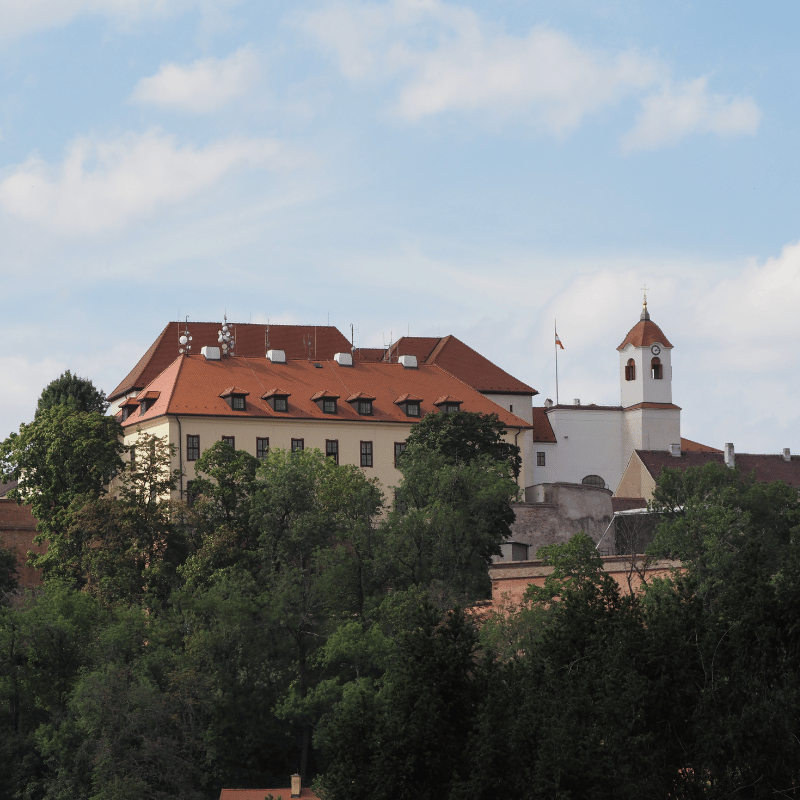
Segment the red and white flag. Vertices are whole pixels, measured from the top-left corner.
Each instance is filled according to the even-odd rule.
[[[557,332],[556,330],[555,335],[555,344],[559,346],[561,349],[565,349],[561,341]]]

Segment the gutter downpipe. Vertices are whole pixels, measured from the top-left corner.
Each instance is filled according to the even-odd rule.
[[[184,500],[183,477],[184,473],[183,472],[182,445],[182,430],[180,418],[176,414],[176,419],[179,429],[179,460],[180,482],[180,491],[179,500]]]

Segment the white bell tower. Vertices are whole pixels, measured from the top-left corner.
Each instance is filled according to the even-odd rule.
[[[632,328],[618,348],[620,359],[620,375],[621,404],[624,409],[643,403],[672,404],[672,376],[671,351],[673,347],[661,330],[650,318],[645,295],[640,321]]]
[[[618,349],[620,357],[620,381],[621,403],[624,419],[624,449],[629,452],[634,449],[669,450],[671,445],[680,443],[680,408],[672,403],[672,375],[671,352],[673,347],[659,327],[650,318],[645,294],[640,320],[629,332]]]

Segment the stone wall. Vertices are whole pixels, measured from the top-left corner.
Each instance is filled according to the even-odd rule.
[[[578,532],[583,532],[596,542],[602,541],[601,549],[614,547],[614,528],[609,529],[613,516],[610,490],[579,484],[555,483],[534,485],[526,489],[526,503],[514,504],[515,516],[510,541],[528,545],[528,558],[534,558],[538,549],[545,545],[565,542]]]

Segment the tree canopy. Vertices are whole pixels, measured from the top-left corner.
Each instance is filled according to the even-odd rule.
[[[38,400],[36,413],[37,415],[56,406],[65,406],[75,411],[105,413],[109,405],[103,392],[97,389],[89,379],[79,377],[66,370],[62,375],[52,381],[42,392]]]

